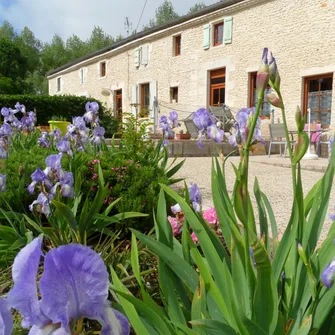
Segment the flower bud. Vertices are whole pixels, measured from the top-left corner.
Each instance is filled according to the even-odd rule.
[[[281,108],[282,110],[283,106],[284,108],[282,100],[279,98],[277,94],[273,93],[269,93],[268,95],[267,93],[267,99],[271,105],[273,105],[275,107]]]
[[[306,121],[306,116],[304,116],[302,112],[299,107],[300,106],[297,106],[296,115],[295,113],[296,124],[299,132],[303,131]]]
[[[274,89],[279,90],[280,86],[280,78],[277,66],[276,61],[272,54],[273,53],[270,53],[269,70],[270,80],[270,84]]]
[[[267,58],[268,54],[268,49],[264,48],[262,60],[262,63],[257,73],[256,82],[256,91],[258,96],[259,96],[264,92],[268,85],[269,79],[269,67]]]

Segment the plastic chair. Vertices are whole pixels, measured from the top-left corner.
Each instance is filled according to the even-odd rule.
[[[280,156],[282,156],[282,145],[284,145],[284,157],[286,157],[287,143],[286,139],[285,138],[285,132],[284,125],[280,123],[276,124],[269,124],[270,140],[268,155],[268,157],[270,157],[272,144],[279,144],[280,146]]]

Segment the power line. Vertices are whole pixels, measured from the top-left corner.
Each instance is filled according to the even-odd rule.
[[[138,28],[143,15],[147,2],[147,0],[145,0],[144,6],[143,6],[141,14],[136,28],[136,33]]]

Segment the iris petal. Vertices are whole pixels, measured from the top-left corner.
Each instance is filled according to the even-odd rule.
[[[118,311],[108,306],[105,309],[105,313],[103,317],[104,326],[103,326],[101,331],[101,335],[126,335],[130,334],[130,326],[128,321],[126,317]]]
[[[22,324],[25,328],[34,325],[43,326],[50,321],[45,317],[41,311],[37,293],[36,281],[40,259],[42,255],[41,247],[42,243],[42,238],[36,238],[19,252],[14,261],[12,271],[12,275],[14,283],[14,286],[8,294],[8,301],[11,306],[19,311],[23,318]]]
[[[33,326],[30,330],[28,334],[29,335],[55,335],[60,325],[50,324],[44,327]],[[70,335],[70,333],[59,333],[59,335],[64,334],[68,334]]]
[[[69,326],[70,320],[85,317],[92,319],[99,319],[104,313],[104,307],[107,301],[109,282],[108,273],[103,261],[99,255],[88,247],[76,244],[61,246],[48,252],[45,258],[44,267],[44,271],[40,283],[40,289],[42,298],[41,303],[41,307],[44,313],[55,323],[61,323],[66,330]]]
[[[3,299],[0,298],[0,334],[3,335],[10,335],[12,334],[13,324],[13,319],[10,311],[10,307],[8,304],[7,300]]]

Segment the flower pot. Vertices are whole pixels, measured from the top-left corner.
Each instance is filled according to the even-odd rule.
[[[50,132],[50,126],[38,126],[37,128],[42,132]]]
[[[191,134],[176,134],[176,139],[179,140],[189,140],[191,138]]]
[[[66,134],[67,130],[67,126],[72,123],[65,121],[48,121],[48,122],[50,126],[50,130],[51,132],[55,130],[56,128],[60,130],[61,130],[61,136],[64,136]]]

